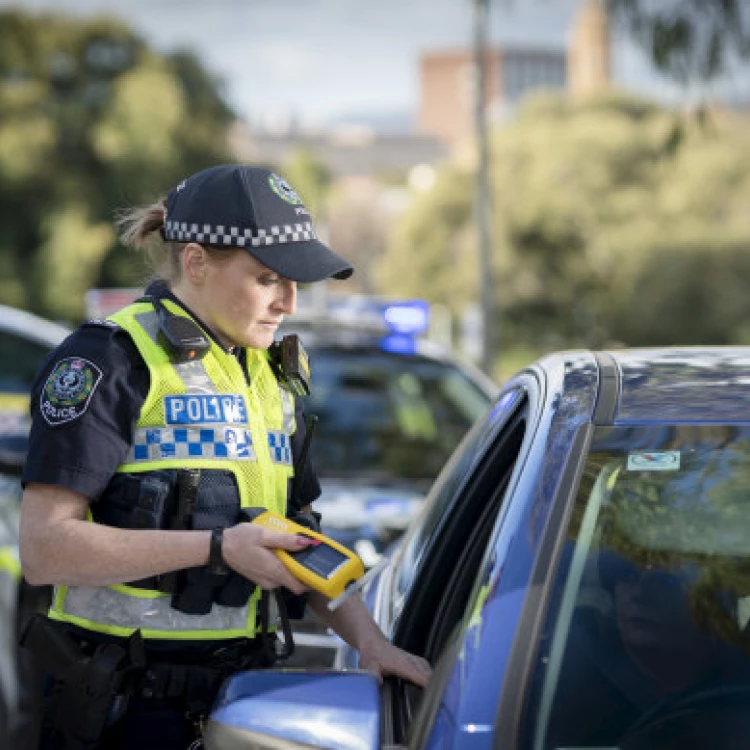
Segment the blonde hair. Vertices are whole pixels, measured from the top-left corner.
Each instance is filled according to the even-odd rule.
[[[155,275],[170,283],[177,280],[181,273],[180,256],[186,243],[164,241],[161,236],[161,230],[165,223],[166,211],[166,199],[161,199],[147,206],[119,210],[116,214],[115,224],[119,231],[119,237],[122,244],[128,247],[145,250],[150,265]]]

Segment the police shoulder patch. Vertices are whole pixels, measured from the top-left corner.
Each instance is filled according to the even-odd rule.
[[[49,375],[41,393],[40,400],[41,413],[48,424],[55,426],[75,420],[86,412],[92,396],[102,377],[102,370],[89,360],[77,357],[69,357],[59,361]]]

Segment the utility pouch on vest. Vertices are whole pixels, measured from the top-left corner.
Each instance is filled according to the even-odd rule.
[[[193,514],[196,504],[201,473],[200,469],[178,469],[176,482],[177,488],[177,495],[175,511],[171,514],[166,528],[177,530],[189,530],[192,526]],[[159,590],[166,592],[174,592],[185,586],[185,577],[189,571],[183,570],[164,574],[159,577]],[[173,595],[172,607],[175,606]]]
[[[91,506],[93,518],[96,522],[124,529],[166,529],[177,510],[177,470],[170,469],[141,473],[121,473],[115,474],[101,499]],[[159,589],[159,578],[155,576],[131,582],[131,586],[148,589]]]
[[[145,669],[146,662],[142,639],[138,633],[131,637],[125,647],[114,643],[101,644],[87,654],[66,631],[62,625],[51,621],[39,613],[30,618],[21,637],[21,644],[35,652],[41,663],[54,676],[54,685],[46,700],[42,733],[42,746],[57,747],[63,737],[65,750],[94,750],[105,728],[111,721],[116,698],[125,697],[124,686],[127,678],[132,672]]]
[[[238,573],[232,571],[227,577],[223,584],[216,590],[214,600],[217,604],[232,607],[239,607],[245,605],[255,588],[256,584]]]
[[[161,529],[168,528],[168,521],[176,512],[177,495],[175,490],[177,472],[173,470],[158,470],[146,473],[129,473],[115,474],[100,501],[92,504],[92,514],[95,522],[126,529]]]
[[[187,614],[206,614],[210,612],[218,591],[226,582],[229,574],[218,574],[210,572],[207,565],[183,570],[161,577],[160,586],[162,590],[172,592],[171,607]],[[196,469],[180,469],[177,473],[178,496],[177,511],[169,527],[173,529],[201,529],[208,519],[213,519],[215,514],[206,511],[198,512],[196,506],[198,499],[198,491],[201,484],[201,471]],[[236,606],[241,606],[247,603],[247,598]],[[228,523],[218,515],[217,520],[224,520],[223,526]],[[217,490],[224,485],[218,483]],[[233,516],[236,512],[232,504]]]
[[[179,571],[172,595],[171,607],[184,613],[197,615],[210,613],[213,603],[216,599],[217,593],[226,582],[229,574],[221,574],[211,573],[206,566]],[[241,606],[247,603],[247,596],[243,602],[232,606]]]

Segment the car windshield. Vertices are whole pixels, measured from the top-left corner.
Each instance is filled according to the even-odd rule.
[[[741,746],[748,732],[750,690],[750,428],[734,426],[686,426],[680,427],[598,428],[582,474],[536,660],[525,724],[527,748],[676,748]]]
[[[470,426],[487,408],[491,399],[467,374],[453,364],[414,355],[403,355],[370,349],[317,348],[310,353],[313,364],[313,391],[306,404],[306,411],[320,417],[312,445],[312,456],[318,476],[356,479],[384,483],[405,481],[430,483]]]

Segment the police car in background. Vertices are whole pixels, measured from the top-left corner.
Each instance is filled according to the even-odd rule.
[[[428,339],[430,306],[422,300],[393,300],[361,295],[329,296],[320,302],[300,295],[299,311],[284,324],[279,334],[297,333],[310,357],[312,392],[305,400],[306,413],[318,416],[310,452],[323,492],[314,507],[323,515],[323,531],[359,554],[366,566],[374,566],[387,546],[400,536],[421,505],[430,484],[471,425],[485,412],[498,388],[488,377],[441,345]]]

